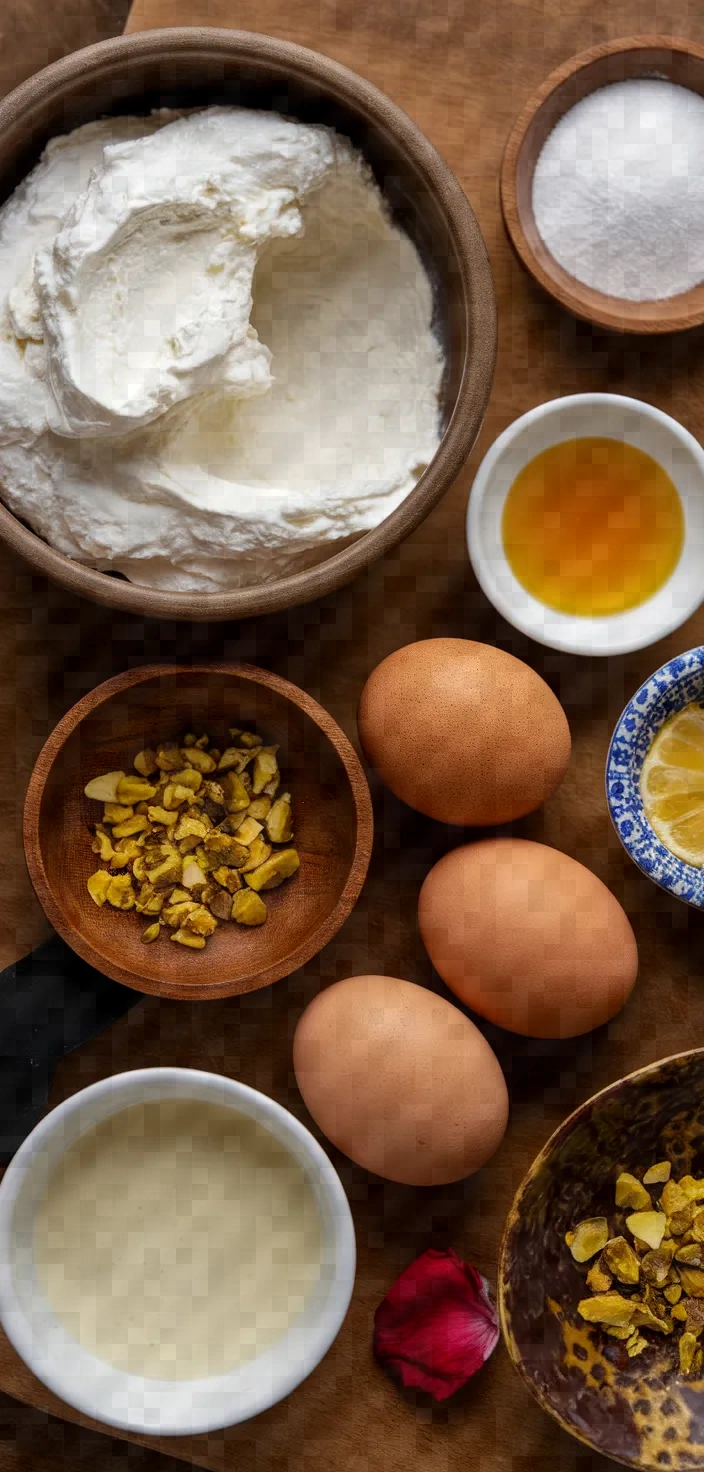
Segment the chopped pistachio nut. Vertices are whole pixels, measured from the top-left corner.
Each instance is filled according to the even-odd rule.
[[[143,882],[136,898],[136,908],[138,912],[146,914],[161,914],[165,901],[164,893],[157,890],[147,882]]]
[[[226,802],[225,793],[221,784],[214,780],[208,780],[204,785],[204,790],[206,797],[219,806],[226,807]]]
[[[106,802],[104,806],[103,822],[111,825],[120,823],[132,817],[134,813],[134,808],[130,805],[126,805],[110,802]]]
[[[690,1230],[690,1234],[693,1241],[704,1242],[704,1210],[699,1209],[695,1214],[692,1220]]]
[[[673,1241],[667,1242],[663,1241],[658,1249],[648,1251],[640,1260],[640,1270],[644,1278],[655,1287],[661,1287],[668,1282],[675,1246]]]
[[[633,1236],[653,1250],[657,1250],[660,1246],[664,1236],[668,1220],[662,1212],[648,1210],[634,1212],[626,1218],[626,1226]]]
[[[652,1204],[650,1196],[638,1179],[628,1172],[622,1172],[616,1181],[615,1194],[615,1202],[618,1207],[629,1207],[636,1211],[642,1211],[649,1210]]]
[[[177,929],[170,937],[171,941],[177,942],[183,946],[195,949],[203,949],[206,944],[206,937],[183,929]]]
[[[704,1267],[704,1248],[700,1242],[694,1242],[679,1247],[675,1255],[675,1261],[689,1267],[701,1268]]]
[[[111,839],[101,825],[96,825],[95,837],[92,843],[92,849],[104,861],[111,861],[114,852]]]
[[[604,1249],[608,1239],[608,1223],[606,1217],[598,1217],[585,1220],[578,1224],[574,1230],[570,1244],[570,1251],[575,1261],[581,1263],[586,1262]]]
[[[150,748],[145,748],[136,755],[133,762],[133,766],[138,773],[145,778],[149,778],[159,770],[157,760],[156,753]]]
[[[177,811],[173,812],[169,812],[164,808],[160,806],[148,806],[147,815],[150,821],[154,825],[159,825],[168,827],[177,824],[179,819],[179,815]]]
[[[185,762],[196,770],[199,774],[204,775],[213,772],[216,768],[216,762],[210,754],[196,745],[189,747],[183,747],[181,754]]]
[[[697,1373],[701,1367],[703,1358],[702,1349],[693,1333],[685,1331],[681,1336],[679,1342],[679,1363],[682,1374],[687,1375]]]
[[[605,1263],[609,1271],[623,1283],[635,1285],[639,1282],[640,1274],[640,1265],[637,1255],[624,1237],[620,1236],[610,1239],[605,1245],[603,1255]]]
[[[700,1335],[704,1329],[704,1301],[700,1299],[691,1298],[686,1301],[687,1314],[686,1327],[687,1331],[695,1334]]]
[[[643,1327],[667,1334],[672,1332],[672,1325],[668,1319],[660,1318],[658,1314],[645,1304],[634,1303],[633,1324],[637,1327]]]
[[[232,897],[227,889],[214,886],[215,894],[203,894],[203,898],[212,914],[219,920],[228,922],[232,917]]]
[[[607,1292],[579,1301],[578,1308],[579,1315],[588,1322],[623,1328],[631,1325],[635,1313],[636,1305],[618,1292]]]
[[[284,793],[275,800],[265,820],[268,837],[272,843],[279,843],[290,842],[293,836],[293,825],[292,818],[291,797],[289,793]]]
[[[673,1181],[670,1161],[660,1161],[644,1172],[642,1182],[630,1172],[621,1172],[616,1183],[616,1205],[620,1208],[635,1208],[627,1216],[618,1215],[614,1233],[601,1245],[602,1232],[610,1227],[607,1218],[590,1218],[578,1223],[564,1237],[576,1265],[599,1255],[586,1272],[586,1285],[594,1296],[580,1300],[577,1311],[586,1322],[601,1326],[604,1332],[624,1343],[626,1353],[632,1358],[649,1346],[648,1331],[676,1338],[682,1375],[701,1375],[704,1364],[704,1209],[697,1204],[704,1199],[704,1182],[688,1175]],[[663,1186],[656,1209],[644,1185]],[[626,1289],[623,1293],[612,1290],[615,1280]]]
[[[116,823],[113,827],[113,839],[133,836],[142,832],[148,831],[150,826],[148,818],[143,815],[135,814],[124,821]]]
[[[199,771],[191,767],[187,766],[182,769],[170,774],[170,782],[179,786],[188,788],[195,793],[199,791],[202,785],[202,776]]]
[[[679,1271],[680,1273],[680,1280],[683,1291],[688,1297],[700,1298],[704,1298],[704,1271],[694,1268],[681,1267]]]
[[[133,908],[135,904],[135,897],[132,885],[131,874],[120,874],[112,877],[106,896],[107,902],[115,908],[122,910],[128,910]]]
[[[253,764],[252,781],[252,788],[255,796],[259,795],[274,782],[278,785],[280,780],[278,764],[276,758],[278,747],[261,748],[256,756]]]
[[[682,1190],[676,1182],[671,1179],[664,1185],[660,1199],[661,1209],[669,1216],[684,1211],[690,1204],[690,1198],[686,1192]]]
[[[116,800],[121,803],[132,805],[140,801],[148,801],[156,795],[157,787],[141,777],[128,775],[121,778],[117,786]]]
[[[157,766],[162,772],[177,771],[183,764],[183,760],[181,754],[181,750],[176,743],[166,743],[158,746],[155,758]]]
[[[272,798],[264,794],[252,799],[249,803],[246,816],[261,822],[266,820],[272,807]]]
[[[288,848],[276,852],[264,863],[252,872],[246,875],[248,885],[256,891],[272,889],[294,874],[301,864],[296,849]]]
[[[704,1200],[704,1180],[698,1180],[689,1175],[685,1175],[678,1183],[679,1187],[690,1200],[694,1202]]]
[[[114,771],[95,778],[88,782],[84,789],[85,795],[90,799],[105,803],[114,803],[118,801],[117,793],[119,784],[125,778],[125,773],[121,771]]]
[[[266,905],[259,895],[248,889],[244,889],[233,896],[231,918],[239,924],[250,926],[255,926],[263,924],[267,917]]]
[[[613,1280],[611,1274],[606,1271],[601,1257],[588,1271],[586,1281],[590,1289],[595,1293],[602,1293],[606,1292],[611,1288]]]
[[[242,888],[242,880],[238,871],[234,869],[221,866],[212,872],[212,878],[221,886],[232,895]]]
[[[249,846],[249,855],[246,861],[242,867],[242,873],[245,875],[261,867],[270,856],[272,852],[272,848],[270,844],[266,843],[261,837],[256,837]]]
[[[99,907],[103,906],[107,898],[108,891],[112,882],[112,877],[107,870],[98,870],[90,876],[87,882],[87,888],[95,904]]]
[[[238,772],[242,772],[247,762],[251,759],[253,753],[244,751],[234,746],[225,749],[222,753],[217,764],[217,770],[222,773],[233,771]]]
[[[654,1184],[665,1183],[670,1179],[671,1171],[671,1162],[667,1161],[663,1161],[655,1164],[646,1171],[643,1177],[643,1183],[645,1187]]]
[[[294,831],[290,793],[275,797],[281,783],[276,746],[266,746],[259,733],[230,729],[231,745],[222,752],[210,745],[208,734],[187,733],[180,744],[171,741],[143,747],[132,760],[133,772],[113,771],[92,779],[84,788],[87,798],[103,804],[102,819],[95,822],[92,847],[103,866],[86,880],[89,893],[95,905],[134,911],[150,920],[140,937],[146,945],[158,940],[163,927],[179,945],[201,950],[220,922],[254,926],[265,923],[268,911],[257,890],[273,888],[295,873],[300,863],[296,850],[289,846]],[[594,1264],[592,1286],[606,1292],[613,1278],[602,1259],[598,1272]],[[600,1252],[609,1238],[606,1218],[592,1254]]]
[[[167,810],[172,811],[180,807],[185,803],[190,804],[193,797],[193,791],[190,786],[174,781],[167,784],[163,794],[163,805]]]

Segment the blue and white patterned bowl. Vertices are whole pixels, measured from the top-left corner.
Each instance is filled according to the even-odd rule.
[[[704,647],[697,647],[674,658],[657,671],[641,686],[624,710],[613,733],[606,765],[606,794],[610,815],[623,846],[639,868],[658,885],[691,906],[704,909],[704,871],[687,864],[671,853],[657,836],[646,817],[640,791],[640,778],[645,758],[656,734],[667,719],[690,703],[704,699]]]

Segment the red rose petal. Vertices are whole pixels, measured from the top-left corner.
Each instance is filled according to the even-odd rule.
[[[400,1275],[375,1313],[374,1352],[381,1365],[404,1386],[424,1390],[437,1400],[444,1400],[464,1385],[483,1365],[493,1352],[499,1339],[498,1316],[489,1296],[488,1285],[474,1267],[460,1260],[453,1250],[441,1251],[430,1249],[423,1254]]]

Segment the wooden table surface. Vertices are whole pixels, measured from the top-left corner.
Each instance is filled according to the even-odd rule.
[[[241,1472],[465,1472],[603,1472],[610,1465],[561,1433],[529,1398],[502,1349],[458,1401],[434,1411],[400,1395],[375,1366],[370,1352],[373,1309],[400,1269],[429,1245],[452,1245],[493,1279],[501,1228],[513,1191],[554,1125],[594,1090],[636,1066],[704,1040],[703,919],[653,889],[625,858],[609,825],[603,794],[603,769],[610,731],[627,698],[647,674],[676,652],[704,641],[704,614],[649,651],[608,662],[567,657],[534,646],[500,622],[476,589],[464,550],[463,519],[468,487],[481,454],[510,420],[542,400],[568,392],[609,389],[638,396],[674,414],[698,437],[704,436],[704,334],[627,341],[596,332],[561,313],[527,279],[513,260],[500,223],[496,185],[502,147],[515,113],[549,70],[578,50],[618,35],[666,29],[704,41],[704,7],[676,0],[663,10],[652,0],[463,0],[307,0],[135,0],[129,28],[201,23],[264,31],[320,49],[374,81],[410,112],[456,171],[477,213],[492,260],[499,307],[499,355],[494,389],[483,432],[466,473],[418,532],[349,588],[319,604],[239,627],[146,623],[80,602],[49,586],[0,547],[0,651],[5,678],[0,724],[4,840],[0,850],[0,965],[24,952],[47,932],[21,861],[20,820],[25,783],[35,755],[58,716],[82,693],[113,672],[150,660],[221,656],[254,660],[301,684],[328,707],[355,741],[355,705],[367,672],[391,650],[414,639],[447,633],[496,642],[533,664],[561,696],[575,744],[567,779],[542,812],[516,825],[516,832],[552,843],[593,868],[624,904],[637,931],[641,978],[627,1009],[609,1027],[573,1044],[533,1044],[486,1029],[506,1069],[513,1112],[504,1144],[490,1166],[469,1182],[426,1193],[381,1183],[332,1152],[354,1208],[360,1268],[352,1308],[338,1341],[311,1379],[285,1402],[246,1426],[210,1436],[145,1442],[145,1452],[43,1415],[81,1422],[33,1379],[3,1340],[0,1345],[0,1472],[129,1465],[150,1472],[171,1472],[184,1462]],[[242,1077],[306,1117],[292,1077],[290,1039],[301,1009],[324,983],[371,968],[439,987],[416,935],[415,904],[420,881],[435,858],[463,837],[410,813],[373,784],[377,833],[370,878],[355,913],[325,953],[293,977],[249,998],[196,1005],[147,999],[100,1039],[63,1061],[51,1102],[107,1074],[139,1065],[189,1064]],[[4,0],[1,82],[6,88],[57,53],[120,29],[125,14],[120,0],[66,0],[46,18],[43,0]]]

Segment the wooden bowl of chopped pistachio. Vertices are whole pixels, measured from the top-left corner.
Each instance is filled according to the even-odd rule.
[[[505,1229],[499,1269],[499,1303],[504,1338],[513,1362],[539,1403],[571,1434],[600,1453],[639,1470],[704,1468],[704,1048],[659,1061],[618,1081],[586,1102],[560,1126],[537,1158],[516,1195]]]
[[[64,715],[40,753],[29,784],[25,808],[25,852],[32,882],[50,921],[73,949],[100,972],[140,991],[189,1000],[228,996],[265,986],[300,967],[330,940],[355,905],[364,881],[372,845],[373,825],[368,785],[353,747],[331,716],[301,689],[264,670],[242,664],[152,666],[126,672],[98,686]]]

